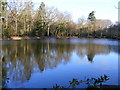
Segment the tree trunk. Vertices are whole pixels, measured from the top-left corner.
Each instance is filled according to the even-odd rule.
[[[16,26],[16,36],[18,34],[19,37],[18,30],[18,25],[17,18],[15,22]]]
[[[8,18],[6,15],[6,30],[8,27],[8,20],[7,22]]]
[[[1,17],[0,24],[0,30],[1,28],[0,33],[0,39],[2,36],[3,24],[2,19]]]
[[[26,22],[24,18],[24,31],[26,34]]]
[[[50,25],[48,23],[48,31],[47,34],[49,38],[49,31]]]

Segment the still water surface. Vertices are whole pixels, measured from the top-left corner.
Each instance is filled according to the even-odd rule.
[[[120,42],[115,40],[101,39],[59,39],[49,38],[51,39],[33,40],[12,41],[2,41],[2,61],[3,59],[2,68],[2,81],[3,87],[10,88],[51,88],[56,84],[63,86],[68,86],[70,81],[74,78],[76,78],[80,80],[84,80],[86,76],[88,78],[92,77],[96,78],[104,75],[105,74],[110,77],[110,78],[111,79],[104,84],[113,85],[118,85],[118,57],[120,54],[118,51],[119,47],[118,42]],[[81,85],[77,87],[86,87],[86,85],[82,84]]]

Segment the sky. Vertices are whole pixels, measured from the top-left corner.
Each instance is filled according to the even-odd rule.
[[[72,19],[76,22],[77,22],[78,18],[82,17],[82,16],[86,18],[87,18],[89,13],[92,11],[96,11],[95,13],[95,17],[98,19],[108,19],[112,21],[114,24],[117,20],[118,22],[118,11],[117,6],[118,8],[118,3],[120,0],[30,0],[34,2],[35,2],[36,7],[38,7],[42,1],[43,2],[44,2],[47,7],[54,7],[63,12],[67,11],[68,12],[72,15]],[[26,1],[28,0],[24,0]]]

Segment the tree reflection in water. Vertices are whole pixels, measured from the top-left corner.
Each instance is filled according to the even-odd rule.
[[[106,45],[91,43],[71,43],[70,40],[62,40],[64,39],[57,40],[54,42],[50,41],[52,40],[46,39],[48,40],[36,40],[10,41],[3,41],[2,48],[2,65],[2,81],[3,87],[7,87],[8,79],[14,81],[13,83],[17,85],[26,81],[30,79],[32,73],[37,72],[42,72],[47,69],[52,69],[56,67],[61,63],[66,64],[69,62],[73,52],[76,52],[79,57],[83,57],[86,56],[88,57],[88,61],[91,62],[93,61],[95,55],[98,54],[109,54],[111,50],[117,52],[118,47],[110,45]]]

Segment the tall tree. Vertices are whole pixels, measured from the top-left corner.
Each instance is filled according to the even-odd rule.
[[[41,19],[40,17],[41,21],[41,29],[43,33],[41,34],[44,35],[45,35],[46,30],[45,32],[46,28],[46,10],[44,2],[42,2],[39,8],[40,11],[40,15]]]
[[[45,4],[42,2],[39,7],[37,11],[36,12],[35,16],[34,17],[34,26],[35,26],[33,31],[35,35],[39,35],[40,37],[40,35],[44,36],[46,32],[46,11]]]
[[[57,13],[57,9],[52,7],[53,8],[46,8],[46,18],[47,32],[47,36],[49,36],[51,32],[52,35],[53,31],[54,30],[50,31],[50,29],[51,25],[54,24],[55,20],[56,21],[57,16],[56,11]]]
[[[23,17],[24,15],[23,21],[24,19],[24,29],[26,34],[28,35],[28,33],[30,33],[32,29],[33,23],[33,17],[32,19],[33,15],[32,17],[33,13],[32,10],[33,12],[33,3],[31,2],[25,2],[24,4]]]
[[[4,33],[4,29],[8,28],[7,27],[7,16],[6,18],[7,14],[7,2],[5,1],[0,1],[0,26],[1,24],[0,29],[3,29],[1,30],[0,31],[0,35],[2,34],[2,30]]]
[[[88,20],[93,21],[95,21],[96,17],[95,19],[95,13],[94,15],[95,11],[91,11],[93,12],[89,13]]]
[[[90,33],[93,32],[94,32],[94,35],[96,30],[95,28],[95,24],[96,18],[94,13],[96,12],[94,11],[93,10],[90,14],[89,12],[88,19],[89,20],[91,21],[88,21],[88,27],[90,30],[88,33],[88,37]]]

